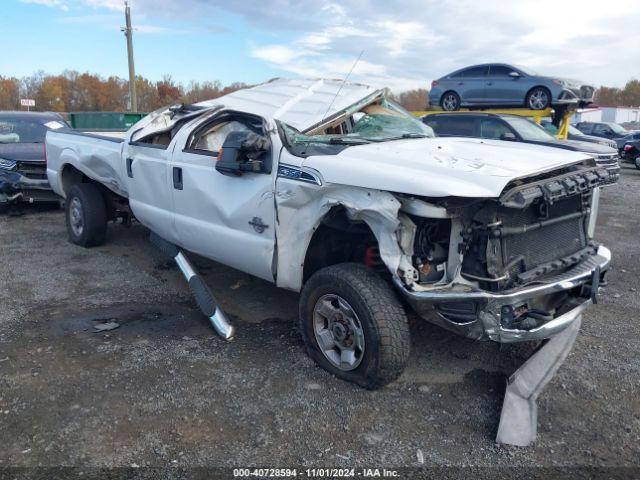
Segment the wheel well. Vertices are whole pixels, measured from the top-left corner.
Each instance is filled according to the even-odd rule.
[[[63,168],[61,174],[61,188],[66,198],[70,191],[73,186],[79,183],[88,183],[93,181],[78,169],[72,165],[66,164]]]
[[[386,267],[380,258],[377,239],[367,224],[362,221],[356,221],[349,219],[344,207],[339,206],[333,208],[325,215],[313,234],[306,253],[303,268],[303,282],[307,281],[316,271],[329,266],[345,262],[352,262],[364,264],[382,273],[387,271]]]
[[[130,213],[127,200],[114,193],[99,182],[92,179],[71,164],[65,164],[61,173],[61,188],[66,198],[74,185],[81,183],[92,183],[96,185],[104,198],[107,208],[108,216],[110,220],[120,217],[124,219],[129,217]]]

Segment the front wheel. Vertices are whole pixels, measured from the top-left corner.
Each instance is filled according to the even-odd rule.
[[[86,247],[103,244],[106,236],[107,222],[107,213],[105,201],[99,189],[95,184],[89,183],[81,183],[73,186],[70,191],[67,197],[65,214],[66,218],[66,222],[69,239],[74,244]]]
[[[640,156],[639,156],[637,157],[636,157],[634,162],[635,164],[636,169],[640,170]]]
[[[543,87],[536,87],[529,92],[526,97],[525,102],[526,106],[533,110],[544,110],[551,106],[551,96],[550,91]]]
[[[402,373],[408,361],[410,349],[410,336],[406,315],[390,286],[373,271],[361,264],[345,263],[325,268],[315,273],[304,286],[300,300],[299,313],[300,329],[308,354],[319,366],[340,378],[370,389],[379,388],[397,379]]]

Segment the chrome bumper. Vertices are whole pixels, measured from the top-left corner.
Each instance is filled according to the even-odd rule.
[[[510,329],[503,326],[501,320],[503,307],[514,305],[540,297],[573,289],[591,283],[595,272],[602,274],[608,269],[611,259],[611,252],[606,247],[600,246],[596,254],[584,260],[566,272],[537,285],[500,292],[489,292],[461,284],[451,284],[425,291],[410,291],[395,277],[394,281],[404,298],[419,315],[430,321],[469,338],[480,340],[490,340],[505,343],[546,339],[558,334],[576,321],[591,302],[591,298],[581,297],[578,305],[569,311],[531,330]],[[437,312],[433,307],[442,302],[476,302],[479,306],[476,320],[464,323],[453,322]]]

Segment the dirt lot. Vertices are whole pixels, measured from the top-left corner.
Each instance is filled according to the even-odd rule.
[[[331,466],[372,467],[430,466],[637,466],[640,462],[640,341],[638,279],[640,271],[640,171],[625,169],[619,185],[606,191],[602,201],[598,238],[614,251],[614,266],[600,304],[589,309],[573,352],[539,400],[539,440],[530,448],[502,447],[494,443],[506,376],[518,366],[514,355],[492,343],[474,343],[422,322],[414,324],[411,363],[399,382],[373,393],[336,379],[316,367],[305,355],[296,327],[297,295],[201,258],[195,261],[238,328],[237,339],[229,344],[219,339],[196,309],[180,274],[149,242],[144,227],[110,227],[107,245],[86,250],[67,243],[62,212],[29,212],[21,217],[0,217],[0,466],[234,466]],[[94,333],[94,324],[114,318],[122,326],[109,332]]]

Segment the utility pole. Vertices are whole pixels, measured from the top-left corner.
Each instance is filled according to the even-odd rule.
[[[131,15],[129,2],[125,0],[125,12],[126,26],[121,28],[124,33],[127,40],[128,61],[129,75],[130,108],[132,112],[137,112],[137,98],[135,82],[135,73],[134,60],[132,36],[133,36],[133,30],[131,26]]]

